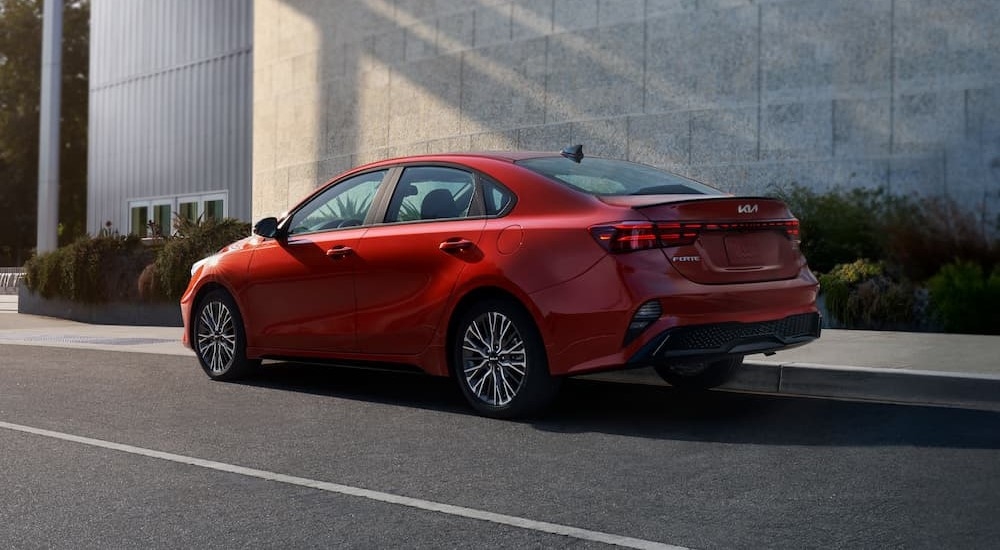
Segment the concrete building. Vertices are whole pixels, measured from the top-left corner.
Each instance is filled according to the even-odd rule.
[[[985,0],[255,0],[253,78],[253,217],[280,213],[327,178],[355,164],[402,154],[474,149],[558,149],[571,142],[584,143],[586,152],[663,166],[738,193],[764,193],[774,186],[879,186],[901,194],[948,194],[992,220],[1000,207],[1000,1]]]
[[[249,220],[251,199],[252,0],[92,0],[91,7],[90,107],[87,232],[97,235],[110,221],[114,231],[147,235],[150,222],[168,233],[175,215],[190,218],[231,216]]]

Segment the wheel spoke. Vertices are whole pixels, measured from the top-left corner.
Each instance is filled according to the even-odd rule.
[[[480,363],[473,365],[467,366],[463,369],[467,376],[472,376],[477,372],[485,367],[488,363],[488,359],[483,359]]]
[[[472,387],[473,392],[482,397],[482,390],[488,376],[488,371],[482,375],[479,379],[478,383],[473,384]],[[472,383],[472,377],[469,377],[469,382]]]
[[[472,353],[480,357],[484,358],[488,357],[488,354],[483,352],[480,348],[467,343],[463,345],[463,349]],[[465,340],[468,342],[468,339]]]
[[[471,341],[471,337],[475,337],[483,347],[489,348],[489,344],[483,336],[479,326],[479,320],[478,320],[470,325],[469,330],[466,334],[465,340],[471,344],[476,345]]]

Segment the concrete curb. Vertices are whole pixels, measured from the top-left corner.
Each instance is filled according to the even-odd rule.
[[[793,396],[955,407],[1000,410],[1000,375],[957,373],[920,370],[874,368],[804,363],[783,363],[748,361],[734,379],[718,389]],[[666,385],[652,369],[637,369],[628,371],[602,373],[583,377],[593,379],[618,382]]]

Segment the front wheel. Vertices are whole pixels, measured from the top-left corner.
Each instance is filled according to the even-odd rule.
[[[690,364],[668,365],[658,365],[654,367],[658,375],[672,386],[679,389],[688,390],[703,390],[712,388],[723,384],[731,378],[742,364],[743,356],[737,356],[710,362],[705,362]]]
[[[234,300],[228,293],[221,289],[211,291],[200,300],[194,312],[194,326],[192,336],[194,350],[203,369],[210,378],[217,380],[234,380],[245,377],[253,372],[260,364],[260,360],[250,360],[246,358],[246,338],[242,319]]]
[[[511,418],[529,416],[540,412],[551,403],[558,389],[560,380],[550,375],[543,343],[531,317],[519,306],[508,301],[492,299],[477,303],[460,314],[451,343],[451,360],[460,389],[470,405],[483,415],[496,418]]]

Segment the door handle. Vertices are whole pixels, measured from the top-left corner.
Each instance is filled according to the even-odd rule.
[[[352,254],[353,254],[353,250],[351,247],[344,245],[338,245],[327,250],[326,253],[327,256],[333,259],[340,259]]]
[[[474,243],[471,241],[464,239],[458,238],[456,239],[450,239],[440,243],[439,248],[442,251],[450,253],[463,251],[472,247]]]

